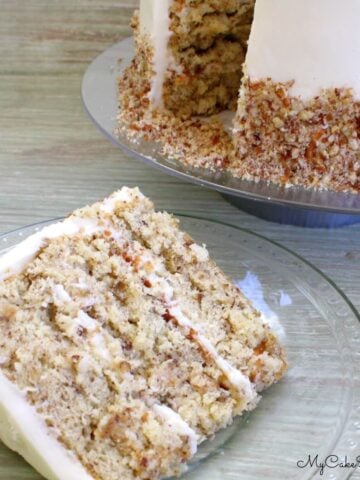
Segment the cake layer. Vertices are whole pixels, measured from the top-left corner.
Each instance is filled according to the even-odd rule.
[[[244,409],[248,402],[247,393],[238,395],[238,406],[228,391],[219,388],[224,372],[204,354],[199,345],[187,337],[186,333],[179,332],[177,326],[167,320],[167,312],[171,305],[171,285],[167,284],[166,278],[159,276],[167,272],[158,271],[156,258],[131,239],[125,226],[118,223],[116,230],[118,236],[116,243],[109,229],[106,237],[95,235],[91,241],[75,237],[55,240],[42,253],[39,259],[27,268],[26,274],[62,288],[63,296],[53,304],[52,288],[40,302],[51,304],[52,320],[66,334],[78,340],[77,330],[84,331],[85,338],[100,349],[99,360],[104,359],[111,356],[111,351],[118,349],[117,359],[125,369],[133,372],[133,381],[139,384],[139,389],[148,391],[153,400],[157,399],[182,412],[193,427],[202,434],[209,435],[230,422],[236,408]],[[71,259],[64,255],[65,273],[52,270],[60,248],[71,253]],[[191,360],[191,365],[184,361],[184,357]],[[193,405],[199,403],[197,410],[193,411]],[[176,377],[171,373],[176,365]],[[114,372],[114,364],[108,367]]]
[[[187,51],[185,50],[191,47],[200,53],[212,47],[215,41],[221,39],[233,39],[241,42],[242,46],[246,49],[253,15],[254,4],[254,0],[244,1],[237,0],[228,2],[184,2],[174,2],[171,7],[170,12],[171,21],[170,26],[171,35],[169,42],[169,49],[175,56],[177,52]]]
[[[9,448],[22,454],[26,460],[34,466],[39,473],[49,480],[57,480],[61,479],[74,480],[91,480],[93,479],[74,456],[56,440],[50,435],[46,426],[35,410],[25,399],[23,394],[0,372],[0,390],[2,398],[6,398],[6,404],[4,401],[0,402],[0,423],[1,439]]]
[[[195,113],[199,115],[206,114],[227,108],[235,109],[239,86],[242,76],[242,65],[245,59],[245,52],[240,42],[224,38],[214,40],[212,46],[203,51],[199,51],[192,47],[175,52],[173,56],[177,64],[181,65],[181,70],[168,72],[163,88],[163,97],[166,107],[181,116],[188,117]]]
[[[191,320],[193,327],[199,330],[204,330],[219,354],[238,370],[249,376],[259,390],[271,384],[282,376],[287,367],[284,355],[275,337],[262,317],[210,258],[206,249],[196,244],[193,239],[179,230],[177,221],[167,214],[154,211],[153,205],[138,192],[133,191],[131,201],[118,203],[116,213],[124,219],[138,240],[156,255],[164,258],[164,264],[172,283],[175,295],[180,303],[186,307],[186,313]]]
[[[163,1],[151,2],[143,0],[140,7],[140,27],[135,30],[137,41],[137,57],[129,70],[138,70],[147,65],[145,75],[139,75],[138,81],[149,81],[149,105],[155,109],[164,107],[181,117],[214,113],[224,109],[234,107],[242,74],[242,67],[253,13],[254,1],[242,0],[223,2],[192,2],[175,0],[171,2]]]
[[[46,228],[24,241],[0,259],[0,376],[0,393],[8,391],[9,383],[25,405],[39,431],[38,441],[29,435],[24,443],[10,441],[7,427],[0,434],[11,448],[15,449],[50,479],[69,480],[77,474],[101,480],[162,478],[180,474],[200,443],[231,423],[234,417],[255,407],[258,400],[256,390],[279,379],[286,365],[281,348],[260,321],[252,308],[209,259],[207,251],[179,232],[176,222],[170,216],[155,213],[152,204],[137,190],[124,189],[102,202],[77,211],[63,222]],[[50,437],[66,460],[70,472],[65,477],[61,468],[46,461],[42,449],[44,434]],[[0,395],[0,411],[13,413],[5,395]],[[236,322],[244,319],[247,328],[233,328]],[[203,288],[201,271],[211,279]],[[21,433],[20,424],[10,423]],[[173,243],[173,256],[169,245]],[[233,358],[236,348],[237,360]]]
[[[28,306],[25,312],[21,304],[15,310],[12,304],[2,303],[0,308],[1,332],[2,372],[26,397],[27,402],[35,408],[39,417],[49,430],[48,436],[58,440],[66,449],[74,453],[92,478],[115,480],[119,478],[146,478],[150,475],[157,476],[168,476],[181,471],[181,463],[194,453],[194,439],[178,431],[169,425],[168,419],[136,397],[138,390],[136,383],[126,376],[126,371],[121,370],[122,363],[113,366],[114,377],[122,373],[121,391],[103,366],[100,357],[62,336],[48,324],[47,305],[42,313]],[[24,297],[30,296],[35,303],[34,292],[30,290]],[[83,337],[84,331],[77,326],[78,335]],[[9,285],[9,292],[18,287]],[[34,285],[35,292],[39,292],[39,285]],[[120,442],[118,428],[123,435]],[[7,397],[1,397],[4,403]]]

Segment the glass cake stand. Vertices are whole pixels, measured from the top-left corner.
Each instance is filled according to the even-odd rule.
[[[360,195],[311,190],[300,187],[287,188],[264,182],[256,183],[235,178],[228,173],[214,172],[199,168],[192,168],[162,155],[160,145],[155,143],[142,140],[136,142],[130,141],[124,133],[115,133],[118,104],[117,95],[117,79],[133,58],[134,50],[132,38],[128,38],[109,48],[94,60],[88,68],[84,76],[82,86],[82,96],[86,111],[95,124],[110,141],[128,153],[154,167],[184,180],[219,191],[236,206],[264,218],[275,221],[313,227],[331,227],[360,222]]]
[[[356,462],[360,444],[360,332],[359,315],[344,294],[318,270],[301,258],[273,242],[251,232],[220,223],[197,218],[180,216],[182,228],[188,231],[198,242],[207,244],[211,254],[219,264],[267,316],[287,348],[290,368],[282,381],[264,393],[257,409],[235,421],[233,425],[202,446],[184,479],[189,480],[307,480],[315,478],[330,480],[346,480],[357,468],[341,468],[337,465],[347,456],[347,462]],[[16,455],[0,445],[0,477],[9,480],[40,480],[40,476]],[[1,253],[51,222],[46,222],[14,231],[0,237]],[[311,455],[312,460],[317,456],[319,463],[334,454],[332,467],[325,468],[322,477],[317,466],[301,468]]]

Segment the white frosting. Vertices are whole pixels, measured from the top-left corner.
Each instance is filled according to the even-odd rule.
[[[160,276],[155,273],[151,273],[147,277],[151,284],[151,289],[152,293],[156,296],[163,296],[166,303],[171,302],[174,292],[172,287],[166,279]]]
[[[84,313],[81,309],[78,314],[78,316],[75,320],[75,321],[79,327],[80,326],[86,328],[89,332],[96,330],[98,326],[96,321],[85,312]]]
[[[246,61],[246,70],[251,80],[270,78],[277,82],[296,81],[290,91],[291,95],[300,97],[305,100],[317,95],[325,88],[353,87],[355,98],[360,99],[360,68],[358,64],[360,57],[360,37],[359,32],[360,0],[256,0],[255,14]]]
[[[71,338],[77,338],[78,329],[86,329],[86,335],[84,338],[92,349],[92,353],[97,357],[109,362],[111,361],[111,355],[107,346],[105,337],[98,322],[82,310],[79,310],[76,317],[62,319],[61,327],[65,334]],[[56,285],[53,289],[54,293],[60,301],[68,302],[72,302],[73,300],[62,285]],[[85,356],[78,365],[78,369],[80,376],[80,381],[84,383],[86,366],[90,364],[88,356]]]
[[[201,246],[196,244],[194,244],[190,246],[190,248],[193,252],[197,258],[199,262],[204,262],[208,260],[209,258],[209,253],[205,245]]]
[[[109,351],[107,348],[105,339],[104,335],[99,332],[98,332],[91,337],[90,341],[92,345],[95,349],[97,355],[107,361],[111,361],[111,356]]]
[[[93,348],[93,351],[96,356],[110,362],[111,357],[110,353],[106,345],[106,341],[104,335],[101,331],[100,325],[91,317],[84,311],[80,310],[76,318],[70,318],[65,324],[63,321],[63,327],[67,335],[71,337],[76,336],[77,330],[80,328],[84,328],[87,332],[86,339]]]
[[[196,332],[196,337],[199,343],[202,347],[213,359],[218,367],[225,375],[233,386],[245,395],[249,402],[256,398],[257,395],[254,388],[249,379],[249,378],[240,371],[232,366],[229,362],[219,355],[212,343],[196,329],[190,319],[184,315],[182,311],[177,307],[171,307],[169,310],[170,315],[174,316],[180,325],[186,328],[190,328]]]
[[[80,278],[79,282],[73,284],[72,286],[81,290],[88,291],[89,289],[89,285],[82,280]]]
[[[109,213],[113,213],[115,209],[118,202],[129,202],[136,196],[142,195],[138,189],[131,189],[127,187],[123,187],[122,189],[116,192],[109,197],[104,200],[101,204],[101,211]]]
[[[153,65],[154,75],[151,84],[151,90],[149,96],[152,105],[156,107],[162,106],[162,101],[163,85],[166,71],[173,62],[170,54],[168,51],[168,45],[171,34],[170,27],[170,23],[169,10],[173,0],[140,0],[140,27],[141,33],[149,36],[151,40],[153,49]]]
[[[14,274],[20,273],[34,258],[39,250],[46,244],[46,240],[57,238],[61,236],[71,236],[81,232],[89,236],[99,230],[99,227],[95,220],[70,217],[61,222],[56,223],[49,226],[29,237],[14,247],[5,254],[0,257],[0,282]]]
[[[53,224],[32,235],[0,257],[0,281],[4,280],[10,276],[21,272],[34,258],[40,249],[45,245],[47,240],[57,238],[61,236],[72,236],[81,233],[88,236],[108,229],[117,240],[119,237],[119,233],[113,230],[111,226],[101,225],[94,219],[88,218],[79,218],[74,216],[70,216],[61,222]],[[134,197],[144,198],[138,188],[132,189],[124,186],[123,188],[104,200],[100,205],[100,209],[105,213],[113,213],[118,202],[130,202]],[[58,291],[54,293],[60,295],[65,292]]]
[[[58,300],[60,302],[71,302],[72,300],[70,296],[66,290],[65,289],[63,285],[57,284],[53,287],[53,294],[57,301]]]
[[[256,392],[248,377],[239,370],[234,367],[225,359],[219,355],[216,349],[208,339],[201,333],[188,316],[180,309],[174,296],[174,290],[168,279],[164,278],[168,273],[159,259],[151,258],[146,255],[141,255],[140,273],[149,280],[151,286],[148,288],[154,296],[162,297],[165,304],[169,311],[170,315],[174,317],[180,326],[184,328],[195,332],[197,340],[203,349],[211,356],[218,367],[228,379],[233,386],[246,396],[249,402],[256,398]],[[192,250],[204,258],[208,258],[208,251],[203,247],[198,246]],[[153,270],[150,275],[146,273],[145,265],[151,263]]]
[[[178,434],[187,436],[189,440],[189,444],[191,456],[195,455],[197,451],[197,447],[200,437],[196,433],[182,418],[182,417],[173,410],[165,405],[161,404],[162,405],[154,405],[153,410],[166,421],[168,425],[174,429]]]
[[[42,475],[49,480],[93,480],[76,458],[58,442],[49,429],[32,406],[28,404],[23,394],[0,372],[0,438],[8,447],[18,453]]]

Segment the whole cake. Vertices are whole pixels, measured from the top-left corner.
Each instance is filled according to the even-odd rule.
[[[224,110],[236,110],[230,149],[224,132],[209,135],[209,141],[225,158],[218,164],[241,178],[255,180],[261,179],[283,184],[295,184],[346,191],[358,192],[360,187],[360,39],[357,29],[357,20],[360,16],[360,3],[355,0],[208,0],[141,0],[140,13],[134,20],[136,43],[135,59],[120,82],[120,101],[122,109],[132,113],[135,120],[145,120],[145,132],[150,133],[149,123],[156,125],[157,139],[167,142],[169,136],[162,113],[186,123],[191,118],[216,114]],[[192,128],[195,143],[196,128]],[[165,134],[161,137],[159,132],[162,128]]]
[[[258,392],[280,379],[287,367],[283,349],[263,318],[209,257],[208,250],[179,229],[178,222],[169,214],[155,212],[152,203],[137,190],[124,188],[104,201],[77,211],[61,223],[51,225],[22,242],[0,258],[0,438],[12,449],[18,452],[48,480],[113,480],[154,479],[182,474],[188,460],[194,456],[200,443],[231,423],[234,417],[254,408],[259,398]]]

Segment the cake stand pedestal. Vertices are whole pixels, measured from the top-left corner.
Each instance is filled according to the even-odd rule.
[[[338,228],[355,224],[360,222],[360,215],[337,214],[323,211],[294,207],[266,202],[259,200],[254,200],[226,194],[222,194],[224,199],[234,206],[248,213],[256,216],[265,220],[281,224],[291,225],[310,228]]]

